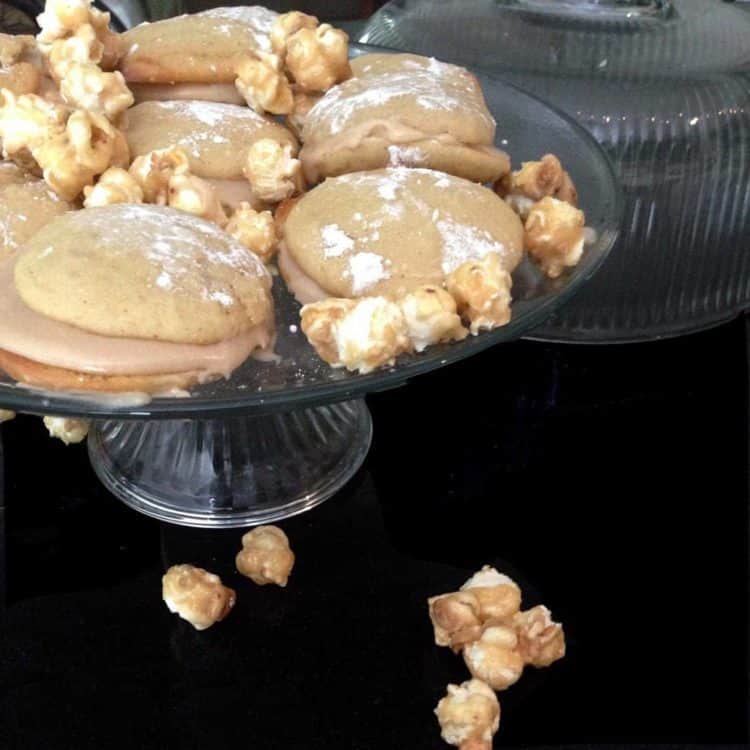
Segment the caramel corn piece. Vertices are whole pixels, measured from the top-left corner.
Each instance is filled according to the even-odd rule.
[[[236,599],[235,591],[223,585],[219,577],[203,569],[187,564],[171,566],[162,578],[162,597],[169,610],[187,621],[197,630],[204,630],[226,617],[234,606]]]
[[[90,423],[86,420],[67,417],[44,416],[43,422],[51,437],[59,439],[66,445],[81,443],[88,435]]]
[[[496,691],[505,690],[520,679],[524,666],[524,660],[519,649],[519,639],[512,626],[491,621],[485,625],[479,638],[463,648],[464,661],[472,676],[485,682]]]
[[[459,312],[468,323],[471,333],[475,335],[482,330],[490,330],[508,323],[511,317],[511,296],[512,278],[503,266],[498,253],[488,253],[484,258],[462,264],[446,278],[446,289],[455,299]]]
[[[477,639],[481,633],[481,621],[479,601],[472,592],[453,592],[428,599],[429,612],[434,630],[435,644],[441,646],[448,646],[458,651],[465,643]]]
[[[95,185],[84,187],[84,207],[88,208],[123,203],[143,203],[143,191],[138,183],[132,175],[124,169],[116,167],[111,167],[103,173]]]
[[[274,203],[287,199],[302,188],[301,162],[294,157],[292,147],[288,144],[282,145],[270,138],[257,140],[249,147],[243,172],[251,185],[254,193],[261,200]]]
[[[459,685],[448,685],[446,696],[441,699],[435,710],[441,729],[441,735],[444,741],[451,745],[457,746],[461,750],[491,750],[493,737],[499,728],[500,718],[500,705],[494,692],[489,686],[477,679],[470,679]]]
[[[245,534],[242,538],[243,549],[236,555],[236,564],[238,571],[259,585],[274,584],[282,587],[286,586],[295,561],[295,556],[290,547],[288,537],[280,528],[273,526],[260,526]]]
[[[563,201],[550,197],[546,197],[533,205],[526,220],[524,228],[524,246],[531,257],[550,278],[558,278],[566,268],[577,265],[583,254],[585,238],[584,234],[585,218],[583,212]]]
[[[187,212],[213,222],[224,228],[228,220],[215,189],[210,183],[191,174],[172,175],[169,181],[169,190],[168,205],[173,208]]]
[[[235,84],[238,91],[244,98],[249,107],[260,113],[267,112],[274,114],[287,114],[291,112],[294,104],[294,98],[290,84],[283,72],[281,61],[279,57],[269,53],[258,52],[248,56],[237,66]]]
[[[369,297],[357,300],[343,299],[330,299],[304,306],[301,312],[301,325],[303,331],[322,359],[335,367],[345,367],[350,370],[367,373],[381,366],[394,363],[396,357],[411,348],[406,321],[398,305],[383,297]]]
[[[314,29],[319,26],[319,22],[316,17],[297,11],[291,11],[277,17],[271,29],[270,36],[271,45],[274,53],[283,59],[286,54],[288,39],[294,34],[303,28]]]
[[[410,338],[416,351],[420,352],[432,344],[463,340],[468,334],[461,321],[454,298],[447,292],[439,287],[431,285],[425,285],[406,295],[398,301],[406,320]]]
[[[225,228],[227,232],[233,236],[242,244],[261,258],[264,263],[269,263],[273,258],[277,250],[278,240],[274,218],[270,211],[264,211],[260,212],[253,209],[249,203],[242,202],[231,216]]]
[[[489,619],[507,619],[519,612],[521,604],[521,589],[510,577],[500,573],[493,567],[485,565],[463,584],[461,588],[461,592],[469,592],[475,596],[478,602],[480,618],[483,622]]]
[[[286,67],[296,83],[304,90],[311,93],[323,93],[334,85],[351,77],[351,69],[348,58],[348,37],[346,33],[326,23],[314,29],[302,28],[288,38],[286,44]]]
[[[543,604],[529,610],[517,613],[513,619],[513,625],[516,630],[519,640],[519,650],[525,662],[537,668],[546,667],[565,656],[566,650],[565,636],[562,625],[553,621],[549,610]]]
[[[167,205],[169,198],[169,184],[172,177],[178,175],[185,175],[189,173],[189,162],[187,154],[181,149],[177,147],[155,150],[136,158],[130,166],[128,171],[142,189],[145,202],[160,205]]]

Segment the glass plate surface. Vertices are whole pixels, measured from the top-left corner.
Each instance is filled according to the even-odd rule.
[[[734,4],[712,0],[399,0],[386,4],[369,22],[359,39],[390,48],[426,54],[482,70],[526,89],[568,113],[593,134],[618,167],[626,197],[625,219],[619,241],[599,274],[578,297],[532,335],[537,338],[582,342],[604,342],[646,340],[690,332],[726,321],[750,306],[750,14]]]
[[[515,160],[529,159],[550,150],[560,155],[578,185],[580,205],[586,212],[587,222],[596,232],[597,240],[587,247],[580,265],[555,281],[542,276],[527,260],[514,272],[513,315],[510,324],[456,344],[431,347],[421,354],[401,356],[394,367],[363,375],[333,369],[318,358],[299,329],[299,306],[277,277],[274,288],[277,311],[278,337],[275,351],[282,359],[277,363],[248,360],[230,379],[195,388],[190,398],[115,398],[39,390],[17,385],[0,375],[0,406],[18,411],[46,414],[127,417],[155,417],[168,418],[268,413],[357,398],[371,392],[398,386],[412,377],[462,359],[498,343],[516,339],[537,326],[565,303],[599,267],[616,241],[622,215],[622,196],[612,164],[597,143],[572,119],[509,84],[479,76],[491,111],[505,123],[497,145],[510,151]],[[360,47],[355,54],[366,50]]]

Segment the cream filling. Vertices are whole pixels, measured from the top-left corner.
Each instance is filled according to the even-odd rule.
[[[244,177],[239,179],[203,178],[207,182],[213,186],[221,203],[234,212],[241,202],[249,202],[254,209],[258,210],[262,210],[268,206],[256,196],[253,192],[250,184]]]
[[[247,103],[233,83],[177,83],[173,84],[151,83],[129,83],[128,86],[134,95],[136,104],[147,101],[192,100],[211,101],[243,105]]]
[[[256,326],[246,333],[229,340],[210,345],[193,345],[137,339],[108,337],[90,333],[82,329],[50,319],[35,312],[25,305],[16,289],[13,277],[14,262],[0,264],[0,349],[10,352],[36,362],[77,372],[105,375],[161,375],[190,373],[196,375],[201,382],[220,376],[227,377],[250,356],[254,349],[268,347],[272,340],[272,331],[269,323]]]
[[[407,144],[423,141],[429,141],[473,149],[483,152],[493,149],[492,145],[466,144],[447,133],[430,134],[403,124],[395,120],[376,119],[368,121],[322,140],[318,143],[306,143],[303,147],[300,157],[303,161],[307,175],[313,180],[319,179],[321,166],[330,154],[346,149],[355,150],[368,138],[381,138],[391,144]]]
[[[304,272],[291,255],[284,241],[279,243],[277,258],[279,270],[288,288],[299,302],[304,305],[314,303],[332,297],[322,287]]]

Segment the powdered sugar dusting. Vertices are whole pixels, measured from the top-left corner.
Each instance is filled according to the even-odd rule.
[[[156,286],[163,289],[172,289],[173,285],[172,279],[170,275],[163,270],[157,277],[155,281]]]
[[[397,219],[402,217],[404,213],[405,209],[402,203],[392,202],[384,204],[382,208],[383,212],[389,216]]]
[[[213,18],[225,19],[232,23],[223,25],[219,28],[225,33],[229,33],[240,24],[250,35],[258,48],[270,50],[271,46],[269,35],[274,22],[278,16],[276,12],[261,6],[238,6],[234,7],[220,7],[207,10],[195,15]]]
[[[165,101],[151,102],[150,106],[156,107],[173,112],[181,118],[191,120],[211,127],[215,127],[232,122],[237,125],[247,125],[252,120],[254,125],[263,123],[267,121],[252,109],[224,103],[194,100],[177,100],[173,101]]]
[[[323,252],[325,258],[333,258],[349,255],[346,268],[343,273],[344,277],[351,278],[353,294],[360,294],[367,291],[380,281],[389,278],[390,274],[385,267],[390,263],[379,255],[372,252],[356,252],[352,254],[357,248],[357,241],[346,233],[336,224],[326,224],[320,230]],[[361,237],[358,241],[365,245],[380,238],[380,232],[374,227],[379,226],[379,222],[373,222],[370,226],[375,230],[368,236]]]
[[[441,173],[433,170],[416,167],[410,168],[402,166],[388,168],[381,171],[345,174],[333,179],[341,183],[353,185],[368,186],[376,190],[378,195],[384,202],[381,209],[385,214],[395,218],[400,218],[404,212],[404,206],[401,197],[400,190],[407,181],[416,176],[424,176],[433,180],[437,178],[442,179]]]
[[[447,177],[444,173],[429,168],[397,166],[398,167],[388,167],[380,170],[348,173],[328,179],[332,181],[349,184],[357,184],[376,183],[389,180],[395,181],[402,185],[409,178],[415,175],[419,175],[431,178],[438,181]]]
[[[397,196],[396,191],[398,184],[393,181],[386,180],[379,184],[377,190],[381,198],[388,201],[395,201]]]
[[[402,69],[370,72],[364,69],[360,75],[331,88],[309,112],[305,124],[305,132],[311,134],[317,132],[333,135],[340,133],[365,108],[371,111],[396,99],[407,98],[424,110],[457,112],[464,111],[470,104],[473,92],[477,92],[477,100],[481,101],[476,82],[468,72],[457,66],[439,62],[434,60],[406,60],[402,62]],[[486,110],[482,115],[491,126],[495,122]]]
[[[233,296],[221,290],[212,290],[214,291],[205,290],[204,298],[208,300],[217,302],[225,307],[230,307],[235,304],[235,300]]]
[[[191,100],[147,102],[139,106],[147,108],[139,111],[139,120],[131,119],[132,127],[137,129],[141,127],[140,122],[146,123],[146,117],[156,119],[162,127],[158,136],[161,147],[176,146],[183,148],[193,157],[197,159],[204,157],[206,148],[213,146],[240,149],[244,140],[242,134],[246,132],[251,135],[257,128],[267,124],[266,120],[249,108],[229,104]],[[175,121],[174,127],[171,121],[173,117]]]
[[[229,308],[237,303],[230,275],[221,278],[211,270],[222,266],[232,269],[232,273],[247,277],[263,278],[268,276],[261,262],[240,243],[216,225],[186,213],[168,208],[138,204],[120,204],[106,207],[86,209],[69,214],[73,222],[79,222],[89,232],[95,233],[101,252],[143,256],[153,269],[153,285],[164,292],[176,293],[181,291],[199,295],[203,299]],[[121,241],[124,234],[128,242]]]
[[[442,173],[433,170],[416,167],[409,168],[401,166],[388,168],[381,171],[345,174],[333,179],[341,183],[366,187],[372,187],[383,201],[380,210],[387,216],[398,219],[402,217],[405,211],[402,192],[401,190],[407,180],[417,177],[424,177],[429,179],[432,184],[437,185],[445,179]],[[410,200],[414,200],[413,195]]]
[[[338,257],[353,250],[355,246],[354,240],[350,237],[336,224],[328,224],[321,228],[320,233],[323,244],[323,251],[326,258]]]
[[[389,157],[389,162],[391,166],[408,166],[423,163],[426,157],[425,153],[417,147],[412,147],[400,145],[392,145],[388,147]]]
[[[367,291],[380,282],[390,277],[390,273],[386,270],[383,257],[371,252],[361,252],[352,256],[349,260],[348,269],[345,273],[346,276],[350,276],[352,281],[352,290],[354,294],[360,294]]]
[[[473,226],[458,223],[450,219],[442,219],[435,224],[441,236],[443,244],[443,253],[442,270],[446,275],[452,272],[465,262],[473,261],[484,257],[490,253],[495,252],[501,255],[505,255],[505,247],[494,239],[487,231]]]

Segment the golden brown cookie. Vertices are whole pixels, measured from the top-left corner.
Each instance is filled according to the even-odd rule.
[[[258,258],[215,225],[180,211],[148,205],[119,204],[71,213],[53,220],[26,243],[16,262],[14,278],[17,292],[26,305],[43,316],[102,335],[194,344],[213,344],[244,333],[269,318],[268,275]]]
[[[428,284],[441,286],[447,276],[468,261],[476,261],[491,253],[497,253],[506,271],[512,271],[522,258],[523,227],[516,214],[492,191],[470,181],[429,170],[401,168],[355,173],[329,179],[296,201],[290,210],[281,206],[283,240],[279,258],[279,267],[288,285],[300,301],[306,304],[328,297],[354,297],[385,295],[395,298]]]
[[[242,59],[252,50],[270,51],[269,32],[278,14],[260,6],[216,8],[200,13],[180,16],[138,26],[123,34],[125,53],[120,62],[120,69],[128,82],[138,101],[186,98],[219,101],[240,104],[245,102],[234,86],[235,70]]]
[[[32,237],[34,233],[55,217],[74,209],[74,205],[62,199],[48,187],[44,181],[17,170],[2,167],[0,171],[0,263],[12,255],[23,243]]]
[[[0,367],[19,380],[51,388],[90,390],[129,390],[154,391],[186,386],[231,374],[256,348],[267,348],[273,335],[273,305],[270,293],[271,278],[258,258],[215,225],[174,209],[143,205],[120,204],[68,213],[52,221],[27,242],[16,259],[0,265]]]
[[[147,102],[137,105],[127,112],[126,134],[133,159],[154,150],[175,147],[183,148],[189,159],[191,172],[197,176],[211,181],[218,190],[221,201],[235,208],[242,201],[248,201],[257,206],[261,201],[253,195],[250,185],[243,173],[248,151],[259,140],[270,139],[290,148],[292,155],[297,156],[298,142],[288,130],[270,118],[256,113],[251,109],[234,105],[192,100],[194,101]]]
[[[479,83],[473,75],[463,68],[411,54],[371,54],[354,59],[352,66],[355,77],[329,90],[306,115],[302,132],[303,147],[300,158],[308,181],[314,183],[327,176],[390,166],[412,166],[436,169],[479,182],[495,181],[510,170],[508,155],[494,147],[495,121],[487,107]]]

